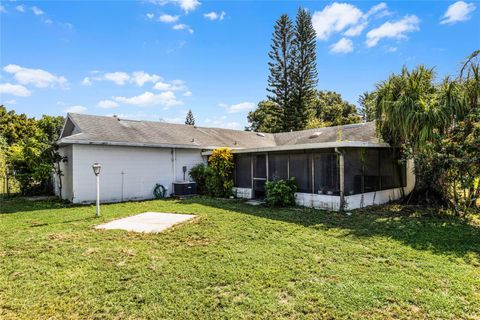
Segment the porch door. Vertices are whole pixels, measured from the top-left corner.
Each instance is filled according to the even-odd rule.
[[[255,198],[262,198],[265,194],[265,184],[267,180],[267,167],[266,154],[254,154],[253,157],[253,190]]]

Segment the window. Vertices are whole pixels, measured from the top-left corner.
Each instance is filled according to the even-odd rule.
[[[277,180],[281,179],[285,180],[288,179],[288,155],[284,154],[272,154],[270,153],[268,158],[269,158],[268,164],[269,166],[269,180]]]
[[[251,171],[251,154],[236,154],[235,157],[235,186],[243,188],[252,188]]]
[[[333,153],[319,153],[314,155],[314,192],[318,194],[339,195],[339,174],[338,167],[337,154]]]
[[[311,154],[291,154],[289,160],[289,171],[290,177],[295,177],[298,189],[298,192],[310,193],[312,189],[311,182]]]

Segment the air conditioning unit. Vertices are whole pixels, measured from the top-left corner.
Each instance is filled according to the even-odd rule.
[[[196,184],[195,182],[187,181],[175,181],[177,182],[173,182],[173,195],[176,196],[184,196],[195,195],[196,193]]]

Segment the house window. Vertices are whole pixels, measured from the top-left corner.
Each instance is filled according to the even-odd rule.
[[[298,192],[311,193],[312,188],[311,175],[311,154],[301,153],[297,154],[291,154],[289,157],[289,177],[295,177],[298,189]]]
[[[284,180],[288,179],[288,155],[284,154],[274,154],[270,153],[268,158],[269,172],[269,180],[280,180],[280,179]]]
[[[251,154],[236,154],[235,157],[235,186],[242,188],[252,188],[251,169]]]
[[[339,180],[338,161],[336,153],[319,153],[314,155],[314,192],[318,194],[335,195],[339,195]]]
[[[350,195],[362,193],[363,177],[363,164],[361,160],[361,149],[352,149],[344,152],[344,181],[345,195]]]

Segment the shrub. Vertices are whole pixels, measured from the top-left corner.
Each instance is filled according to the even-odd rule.
[[[193,166],[189,172],[189,176],[190,176],[192,180],[196,182],[196,187],[198,195],[199,194],[207,194],[206,184],[207,176],[209,172],[208,168],[204,163]]]
[[[297,190],[296,182],[294,176],[288,180],[267,181],[265,185],[266,196],[265,199],[266,204],[270,206],[276,206],[280,207],[291,206],[295,204],[295,193]]]
[[[206,176],[205,182],[207,194],[216,197],[228,197],[232,195],[233,181],[232,176],[234,167],[233,156],[228,148],[219,148],[214,150],[209,158],[209,165],[208,167],[210,171]]]

